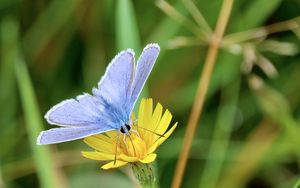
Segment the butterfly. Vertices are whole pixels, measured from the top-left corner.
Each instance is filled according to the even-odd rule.
[[[137,100],[154,65],[160,51],[160,48],[158,44],[148,44],[143,50],[135,66],[134,51],[130,49],[125,50],[116,55],[108,66],[104,74],[100,80],[97,87],[92,88],[92,94],[85,93],[73,99],[68,99],[61,102],[54,106],[46,113],[45,118],[49,124],[61,126],[58,128],[54,128],[41,132],[37,139],[37,144],[41,145],[58,143],[70,141],[105,132],[112,130],[118,130],[122,133],[127,134],[131,127],[130,122],[130,115]]]

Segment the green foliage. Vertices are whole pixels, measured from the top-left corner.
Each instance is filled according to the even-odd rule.
[[[131,187],[133,183],[126,175],[131,175],[128,167],[118,170],[102,171],[96,161],[89,161],[80,157],[80,150],[89,150],[80,140],[55,146],[39,146],[35,145],[37,135],[41,130],[53,128],[42,119],[45,112],[53,105],[67,98],[74,97],[82,92],[90,92],[104,72],[106,66],[118,51],[128,48],[133,48],[138,56],[144,45],[150,42],[158,42],[161,47],[161,53],[148,81],[144,96],[152,97],[173,113],[173,120],[179,122],[177,130],[159,149],[157,162],[158,178],[161,187],[170,187],[186,126],[193,102],[211,33],[214,29],[219,13],[222,1],[188,0],[166,1],[136,1],[130,0],[102,1],[69,0],[9,1],[0,2],[1,31],[0,94],[0,187],[106,187]],[[300,23],[299,16],[300,4],[296,1],[266,0],[241,0],[235,2],[210,84],[202,116],[191,151],[182,187],[277,187],[298,187],[300,170],[299,129],[300,112],[299,77],[300,73],[299,38]]]

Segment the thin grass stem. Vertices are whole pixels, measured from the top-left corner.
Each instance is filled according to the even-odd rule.
[[[192,16],[200,28],[201,27],[204,31],[204,33],[208,36],[213,33],[212,29],[211,28],[200,11],[196,6],[193,1],[189,0],[182,0],[182,1],[184,5],[188,10],[189,12]]]
[[[157,0],[156,3],[156,4],[160,9],[174,20],[185,27],[201,40],[203,41],[207,41],[207,36],[203,30],[202,30],[195,24],[189,20],[183,15],[174,8],[174,7],[164,0]]]
[[[204,187],[217,187],[217,183],[220,176],[224,161],[228,152],[228,148],[236,114],[237,110],[236,106],[237,106],[239,96],[240,86],[240,77],[226,88],[225,87],[222,91],[221,103],[220,107],[213,133],[212,139],[208,153],[208,158],[204,167],[202,174],[199,188]],[[222,142],[219,141],[222,140]]]
[[[233,0],[224,0],[215,30],[210,44],[209,45],[208,53],[206,57],[203,70],[200,79],[197,92],[193,106],[190,115],[186,132],[184,138],[182,149],[176,166],[175,175],[173,179],[172,186],[174,188],[179,188],[181,184],[186,166],[187,161],[190,150],[199,119],[202,111],[205,97],[207,92],[211,77],[212,73],[216,60],[221,40],[224,34],[229,18],[233,4]]]
[[[14,32],[14,40],[15,42],[13,50],[16,52],[16,56],[14,60],[14,65],[15,73],[20,94],[22,107],[23,107],[26,124],[27,132],[28,130],[29,143],[33,153],[33,157],[35,162],[37,175],[40,181],[40,187],[45,188],[51,188],[56,187],[58,188],[65,187],[65,182],[63,178],[63,174],[56,168],[49,146],[37,146],[36,142],[38,134],[42,131],[43,127],[42,122],[40,118],[41,116],[38,107],[33,87],[29,73],[26,66],[25,61],[19,50],[20,46],[18,42],[18,25],[15,21],[11,20],[13,30],[9,32]]]
[[[298,17],[285,21],[276,23],[266,26],[256,28],[240,32],[230,34],[224,37],[223,42],[224,45],[229,44],[234,44],[243,42],[268,36],[268,35],[276,33],[281,32],[292,30],[294,30],[300,27],[300,17]]]

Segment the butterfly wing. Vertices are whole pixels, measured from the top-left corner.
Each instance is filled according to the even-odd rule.
[[[103,126],[89,126],[85,127],[74,127],[54,128],[46,131],[42,131],[39,135],[37,140],[37,144],[40,145],[52,144],[70,141],[86,137],[101,132],[103,132]],[[109,131],[106,128],[105,131]],[[112,130],[112,129],[113,128],[109,129]]]
[[[130,112],[128,107],[130,100],[130,89],[132,84],[134,73],[134,52],[130,49],[122,52],[117,55],[112,61],[109,65],[104,75],[98,84],[98,88],[93,88],[93,93],[101,102],[101,103],[105,108],[108,114],[115,123],[118,124],[117,128],[125,123],[129,120]]]
[[[102,115],[104,110],[103,106],[99,105],[101,103],[95,97],[88,94],[82,94],[84,95],[77,96],[76,99],[69,99],[61,102],[50,109],[45,116],[45,118],[49,123],[65,127],[63,128],[56,128],[41,132],[36,143],[40,145],[64,142],[79,139],[90,135],[99,133],[114,129],[113,125]]]
[[[100,121],[101,120],[101,116],[100,115],[103,110],[103,106],[97,105],[99,103],[96,98],[88,94],[83,94],[85,95],[80,95],[75,98],[77,99],[69,99],[61,102],[53,107],[46,113],[45,118],[48,122],[50,124],[72,127],[73,126],[85,126],[94,124]]]
[[[134,54],[132,50],[127,50],[119,53],[112,61],[109,65],[104,75],[98,84],[98,88],[94,88],[93,91],[94,96],[87,94],[81,95],[74,99],[70,99],[63,101],[49,110],[45,116],[46,120],[51,124],[63,126],[65,128],[56,128],[41,132],[38,139],[38,144],[47,144],[64,142],[79,139],[87,136],[104,132],[111,130],[118,129],[125,121],[127,122],[129,118],[126,108],[130,94],[130,88],[133,79],[134,61]]]
[[[141,92],[150,73],[152,69],[160,51],[160,47],[156,44],[149,44],[144,48],[142,53],[138,60],[136,69],[135,73],[135,77],[132,85],[131,92],[130,106],[132,111],[132,109],[137,99]]]

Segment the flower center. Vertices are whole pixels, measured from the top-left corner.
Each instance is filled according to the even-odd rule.
[[[145,141],[141,139],[137,132],[131,131],[131,132],[123,135],[125,138],[121,141],[119,143],[119,147],[122,151],[122,152],[131,157],[143,158],[147,153],[147,149]],[[120,131],[123,133],[121,127]]]

